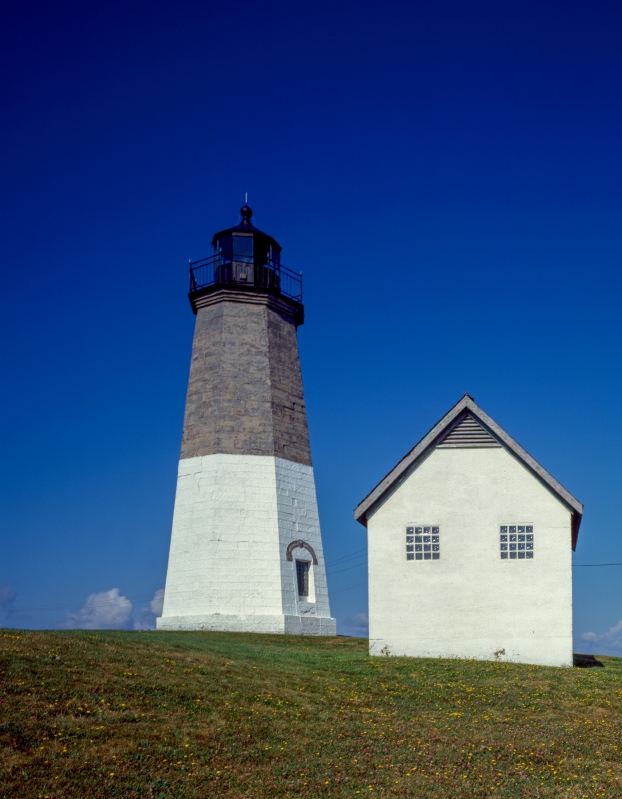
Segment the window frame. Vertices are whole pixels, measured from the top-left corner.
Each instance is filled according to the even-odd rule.
[[[533,523],[506,523],[499,524],[499,548],[500,560],[505,561],[519,561],[517,560],[531,561],[535,559],[535,534],[534,530],[535,526]]]
[[[295,569],[296,579],[297,595],[299,600],[310,602],[311,592],[311,561],[296,558],[295,563]],[[306,588],[307,593],[301,593],[301,573],[299,566],[303,566],[304,575],[303,580],[306,581],[306,585],[302,586]]]
[[[406,560],[415,562],[436,561],[440,561],[440,525],[436,524],[410,524],[406,526]]]

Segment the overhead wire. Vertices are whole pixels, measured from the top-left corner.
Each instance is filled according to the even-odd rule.
[[[367,547],[356,551],[347,555],[342,556],[324,565],[328,568],[343,561],[344,561],[358,557],[362,557],[362,554],[358,553],[367,553]]]
[[[327,573],[327,576],[331,576],[353,569],[363,567],[367,565],[366,562],[361,562],[363,563],[356,564],[337,571]]]
[[[36,605],[11,608],[11,612],[49,612],[61,610],[71,611],[84,607],[85,603],[77,603],[57,603],[49,605]],[[97,600],[89,603],[89,607],[100,607],[116,602],[122,598],[132,601],[147,601],[153,598],[151,594],[147,594]],[[340,557],[325,565],[327,569],[335,565],[341,565],[349,561],[364,557],[368,548],[364,548]],[[622,562],[614,563],[573,564],[573,568],[618,567],[622,566]],[[362,562],[327,574],[327,576],[331,576],[366,565]],[[356,585],[331,591],[334,594],[360,587],[367,583],[361,583]]]

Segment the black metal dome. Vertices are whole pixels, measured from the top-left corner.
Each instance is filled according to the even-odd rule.
[[[190,279],[189,298],[194,312],[197,313],[197,302],[208,294],[225,289],[229,292],[270,294],[294,306],[295,325],[303,324],[304,310],[302,303],[302,273],[295,273],[282,264],[280,258],[282,248],[273,237],[260,230],[252,224],[252,210],[246,203],[240,210],[241,220],[237,225],[216,233],[211,241],[215,251],[211,256],[189,263]]]
[[[240,209],[241,221],[235,226],[216,233],[213,238],[212,243],[216,251],[235,252],[235,245],[239,244],[241,249],[245,250],[244,254],[250,254],[273,261],[279,261],[282,248],[273,237],[254,226],[251,220],[253,213],[251,208],[246,204]],[[252,238],[252,244],[247,241]],[[242,239],[248,239],[243,244]],[[239,242],[234,240],[239,237]],[[252,246],[252,252],[248,251]]]

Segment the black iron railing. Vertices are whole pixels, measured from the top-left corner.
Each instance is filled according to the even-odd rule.
[[[219,253],[210,257],[189,263],[190,283],[190,293],[211,287],[234,285],[241,288],[260,289],[289,298],[302,304],[302,274],[298,274],[279,263],[266,258],[253,256],[229,255]]]

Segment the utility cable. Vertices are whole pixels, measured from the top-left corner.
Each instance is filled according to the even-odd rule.
[[[327,572],[327,576],[333,576],[334,574],[338,574],[349,570],[366,566],[365,562],[357,564],[356,564],[352,566],[344,568],[334,572],[328,573]]]
[[[339,563],[339,562],[362,556],[360,553],[367,553],[367,547],[356,551],[347,555],[345,555],[332,561],[329,563],[325,564],[326,568],[334,565]]]

